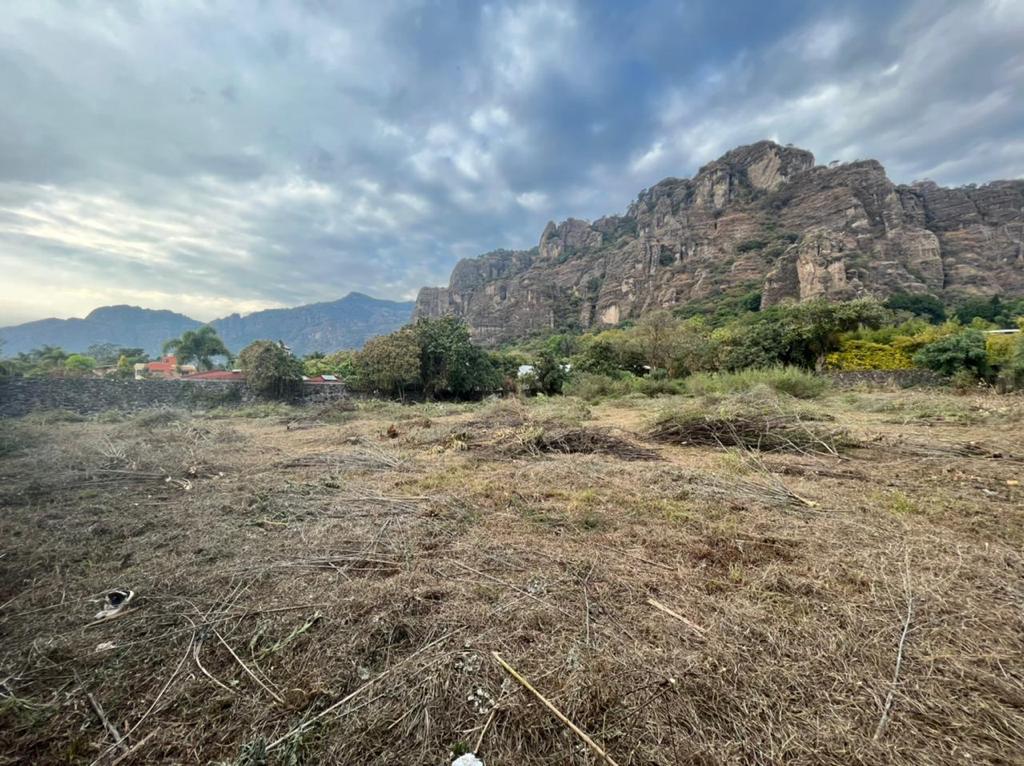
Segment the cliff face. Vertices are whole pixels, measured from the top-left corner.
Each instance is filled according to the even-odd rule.
[[[659,307],[672,307],[736,290],[760,289],[764,306],[790,299],[880,297],[896,292],[926,292],[949,297],[965,294],[1024,295],[1024,181],[998,181],[976,188],[945,189],[931,183],[894,186],[879,163],[871,160],[827,167],[815,165],[812,153],[767,142],[737,148],[704,167],[691,179],[667,179],[640,194],[624,216],[610,216],[590,223],[574,219],[546,226],[537,247],[529,251],[498,251],[458,263],[447,288],[423,288],[417,301],[415,316],[457,315],[466,319],[479,343],[494,344],[542,331],[615,324]]]

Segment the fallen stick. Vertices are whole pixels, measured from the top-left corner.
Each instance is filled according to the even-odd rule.
[[[445,640],[458,631],[453,630],[443,635],[379,674],[374,678],[368,681],[349,694],[331,705],[312,718],[299,725],[266,746],[268,752],[289,739],[300,734],[310,727],[317,721],[326,716],[349,701],[380,680],[424,652]]]
[[[681,622],[702,637],[706,634],[706,629],[700,626],[668,607],[653,598],[648,598],[647,601],[650,605],[657,609]]]
[[[127,751],[127,746],[124,742],[123,738],[115,726],[107,717],[101,705],[90,692],[86,694],[87,698],[92,708],[104,727],[114,740],[114,745],[123,751]]]
[[[119,756],[109,765],[112,766],[116,766],[126,759],[130,757],[141,749],[160,729],[154,729],[137,743]]]
[[[895,693],[898,685],[905,645],[912,617],[913,601],[908,592],[906,613],[903,620],[903,626],[898,648],[894,672],[890,688],[883,706],[882,714],[873,736],[873,741],[878,741],[884,734],[889,724]]]
[[[477,740],[473,753],[479,755],[484,738],[497,713],[497,706],[492,708],[492,709]]]
[[[285,704],[283,698],[266,685],[241,659],[219,633],[215,628],[213,631],[218,640],[226,647],[231,655],[252,679],[269,694],[280,704]]]
[[[500,656],[497,651],[492,651],[492,655],[505,671],[510,675],[521,685],[529,691],[596,754],[610,766],[619,766],[605,751],[584,732],[563,714],[521,675]]]

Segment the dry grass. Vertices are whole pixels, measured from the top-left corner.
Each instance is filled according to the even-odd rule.
[[[56,420],[5,423],[0,467],[0,763],[284,763],[441,764],[473,748],[490,764],[596,764],[594,752],[495,662],[495,651],[619,764],[1018,763],[1024,732],[1024,674],[1020,595],[1024,587],[1024,507],[1019,462],[992,456],[1024,454],[1020,419],[895,423],[868,393],[854,400],[835,395],[821,404],[859,446],[836,456],[826,450],[774,451],[648,443],[638,434],[653,405],[643,400],[588,410],[569,400],[443,407],[364,406],[339,418],[244,419],[106,423]],[[119,585],[137,591],[129,611],[111,621],[92,625],[101,593]],[[966,450],[899,451],[906,444],[984,445],[985,456]],[[659,456],[658,460],[623,459],[626,448]]]

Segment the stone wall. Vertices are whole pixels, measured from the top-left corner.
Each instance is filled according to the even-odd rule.
[[[918,369],[906,370],[839,371],[826,373],[826,376],[837,389],[861,387],[896,389],[916,387],[933,388],[948,385],[948,380],[942,376],[930,370]]]
[[[254,398],[242,383],[215,381],[83,379],[27,378],[0,381],[0,417],[18,417],[34,411],[61,409],[87,415],[111,410],[134,411],[160,407],[175,407],[193,409],[204,409],[221,406],[238,406],[252,403]],[[319,403],[348,397],[349,393],[344,386],[305,384],[296,404]]]

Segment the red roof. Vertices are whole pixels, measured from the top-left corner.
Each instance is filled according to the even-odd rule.
[[[217,370],[211,371],[192,374],[187,376],[187,380],[206,380],[229,381],[244,381],[245,377],[243,373],[239,371]]]

